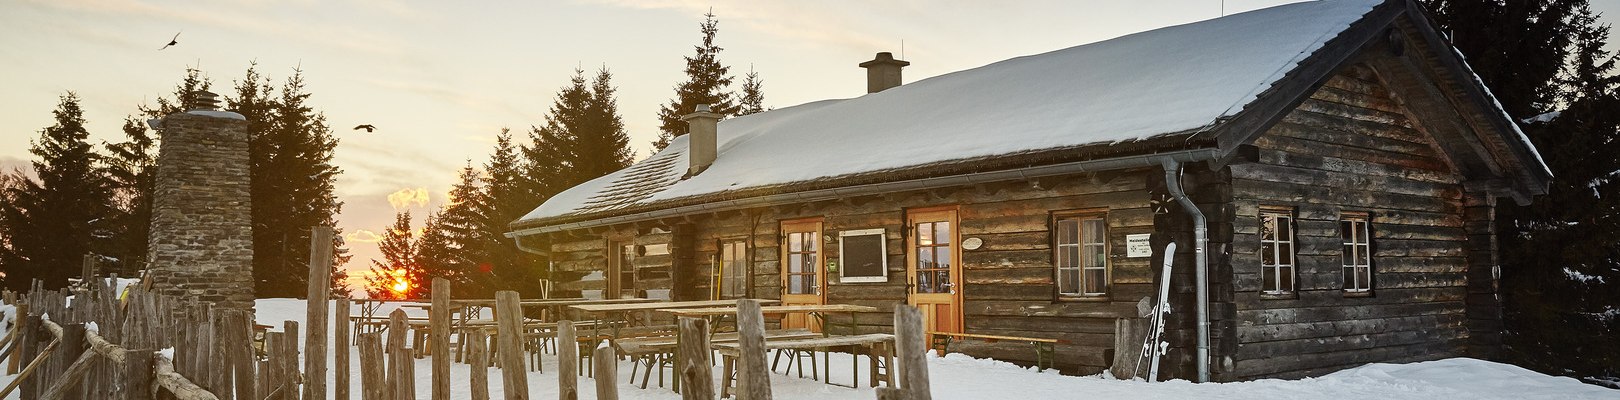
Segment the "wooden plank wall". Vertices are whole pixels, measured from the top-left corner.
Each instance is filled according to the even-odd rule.
[[[1369,362],[1433,359],[1455,354],[1469,335],[1464,325],[1469,258],[1461,178],[1432,141],[1371,69],[1356,65],[1347,67],[1254,143],[1260,149],[1258,162],[1237,164],[1230,167],[1235,210],[1229,260],[1236,307],[1238,348],[1231,359],[1222,360],[1232,377],[1241,379],[1316,375]],[[1296,299],[1265,299],[1261,294],[1258,211],[1261,205],[1289,206],[1295,208],[1298,269]],[[1369,297],[1349,297],[1342,291],[1341,242],[1337,221],[1341,211],[1370,212],[1373,235],[1374,294]]]
[[[983,248],[963,252],[965,325],[967,332],[1065,339],[1058,347],[1057,365],[1067,371],[1091,374],[1108,366],[1107,350],[1113,347],[1115,319],[1144,316],[1143,299],[1154,292],[1151,258],[1125,258],[1125,234],[1153,233],[1154,216],[1149,207],[1148,183],[1162,173],[1156,168],[1135,170],[1077,174],[1071,176],[904,193],[692,216],[692,271],[672,271],[676,277],[689,273],[702,278],[676,278],[701,286],[701,290],[681,287],[682,293],[710,293],[711,269],[721,239],[745,239],[750,245],[752,298],[779,299],[781,295],[779,249],[781,220],[822,217],[824,235],[834,237],[843,230],[883,228],[888,232],[889,280],[882,283],[838,283],[837,274],[828,275],[827,302],[874,306],[880,311],[856,316],[861,332],[890,332],[893,308],[907,299],[904,223],[906,209],[959,204],[960,237],[983,239]],[[1049,227],[1051,211],[1106,208],[1113,266],[1111,296],[1097,301],[1058,301],[1055,297]],[[604,267],[604,234],[629,234],[628,227],[617,227],[611,232],[577,233],[552,237],[554,268],[570,271],[596,271]],[[963,341],[952,348],[974,356],[1033,363],[1035,354],[1026,343]],[[669,266],[674,257],[665,256],[637,264],[643,271]],[[639,245],[666,243],[672,235],[656,234],[635,240]],[[827,260],[837,260],[838,245],[822,243]],[[598,284],[564,283],[562,287],[591,288]],[[652,285],[669,285],[667,279]]]

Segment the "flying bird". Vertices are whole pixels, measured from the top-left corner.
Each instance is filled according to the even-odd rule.
[[[177,32],[169,42],[158,50],[160,51],[172,46],[178,45],[177,39],[181,32]]]
[[[355,130],[359,130],[364,129],[368,133],[374,132],[376,128],[372,125],[368,124],[358,125],[351,129]]]

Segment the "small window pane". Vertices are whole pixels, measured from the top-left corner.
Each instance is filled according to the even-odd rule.
[[[791,252],[798,252],[803,251],[803,245],[802,240],[803,238],[801,233],[790,233],[787,235],[788,243],[788,250]]]
[[[1262,264],[1267,266],[1276,265],[1277,261],[1275,244],[1270,242],[1262,243],[1261,250]]]
[[[918,245],[923,246],[934,245],[934,237],[933,230],[930,223],[918,223],[916,226],[918,237]]]
[[[1261,232],[1261,240],[1276,240],[1276,233],[1277,217],[1274,215],[1262,215]]]
[[[1293,238],[1292,233],[1292,222],[1290,218],[1278,216],[1276,224],[1278,241],[1292,241]]]
[[[933,223],[934,233],[933,237],[937,245],[948,246],[952,245],[952,236],[950,233],[950,222],[946,221]]]
[[[1073,269],[1059,269],[1058,284],[1060,293],[1073,294],[1078,294],[1079,284],[1079,275],[1077,270]]]
[[[1085,221],[1085,227],[1084,231],[1085,243],[1090,243],[1099,244],[1104,242],[1103,237],[1105,229],[1104,221],[1100,219],[1091,219]]]
[[[936,268],[950,268],[952,261],[952,255],[949,247],[937,247],[935,250],[937,266]]]
[[[1359,275],[1361,289],[1372,289],[1372,284],[1371,267],[1357,267]]]
[[[1292,291],[1294,288],[1294,268],[1290,266],[1278,267],[1279,275],[1278,279],[1279,283],[1279,289],[1285,291]]]
[[[817,251],[819,241],[817,232],[808,232],[802,234],[803,238],[802,242],[804,251],[809,252],[813,252]]]
[[[1278,290],[1277,281],[1277,273],[1276,268],[1264,268],[1262,272],[1262,278],[1263,282],[1262,289],[1268,291],[1274,291]]]
[[[918,269],[929,269],[934,268],[934,253],[926,248],[920,250],[917,252],[918,258]]]
[[[1058,221],[1057,243],[1060,245],[1069,244],[1078,244],[1078,233],[1079,225],[1077,220],[1068,219]]]
[[[1106,278],[1104,269],[1088,269],[1085,274],[1086,288],[1086,293],[1091,294],[1096,294],[1105,293]]]
[[[1278,265],[1294,265],[1293,248],[1292,243],[1283,242],[1278,244]]]

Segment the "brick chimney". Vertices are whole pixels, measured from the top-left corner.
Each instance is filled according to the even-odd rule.
[[[690,177],[699,174],[715,161],[717,153],[717,123],[724,115],[711,112],[710,106],[706,104],[697,104],[695,112],[680,117],[688,124],[689,156],[689,169],[686,176]]]
[[[868,93],[875,93],[902,85],[902,68],[909,65],[909,61],[895,60],[890,52],[878,52],[873,60],[861,63],[858,66],[867,69],[868,82],[867,87]]]
[[[237,113],[218,110],[217,94],[202,92],[187,105],[188,110],[166,116],[156,123],[161,138],[153,197],[148,257],[150,278],[157,292],[187,301],[210,304],[216,309],[252,310],[254,298],[252,232],[248,140],[245,117]]]

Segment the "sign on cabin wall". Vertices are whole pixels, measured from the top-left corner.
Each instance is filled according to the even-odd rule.
[[[840,273],[840,282],[887,282],[887,274],[886,237],[884,229],[867,229],[863,230],[847,230],[839,233],[839,260],[837,269]]]
[[[1127,257],[1133,258],[1140,257],[1151,257],[1152,251],[1150,240],[1152,234],[1131,234],[1125,236],[1126,242]]]

